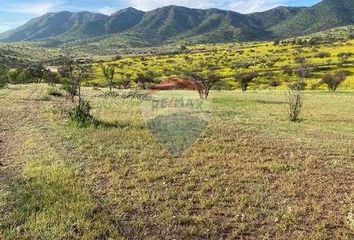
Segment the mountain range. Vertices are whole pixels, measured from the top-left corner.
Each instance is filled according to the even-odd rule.
[[[243,14],[231,11],[216,9],[193,9],[177,6],[168,6],[145,12],[132,8],[123,9],[109,16],[103,14],[87,12],[80,12],[74,13],[66,11],[54,13],[48,13],[40,17],[31,20],[22,26],[4,33],[0,34],[0,41],[5,42],[32,41],[55,41],[58,45],[66,43],[79,42],[118,42],[122,39],[133,42],[139,42],[143,45],[153,45],[169,43],[179,40],[187,40],[195,42],[220,42],[266,40],[278,38],[293,37],[325,30],[336,27],[354,24],[354,0],[324,0],[311,7],[279,7],[263,12],[248,14]]]

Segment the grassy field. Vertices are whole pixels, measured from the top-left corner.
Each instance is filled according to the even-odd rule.
[[[0,227],[0,239],[217,239],[354,239],[354,92],[308,91],[304,97],[304,108],[299,122],[289,122],[286,117],[286,92],[266,90],[243,93],[236,91],[212,92],[208,112],[211,116],[207,125],[193,144],[179,157],[173,157],[167,149],[149,129],[142,113],[144,109],[142,100],[103,97],[105,89],[84,88],[84,95],[93,107],[92,113],[97,120],[108,124],[98,127],[78,127],[65,115],[65,109],[71,108],[71,103],[64,97],[47,96],[49,87],[45,85],[16,85],[0,90]],[[197,97],[197,92],[168,92],[167,95]]]

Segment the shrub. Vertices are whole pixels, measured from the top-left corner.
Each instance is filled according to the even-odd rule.
[[[131,80],[129,79],[124,79],[119,82],[119,87],[125,89],[129,89],[131,86]]]
[[[74,101],[74,97],[78,94],[78,86],[77,86],[75,81],[71,81],[68,79],[64,79],[62,83],[62,89],[66,91],[70,96],[72,100],[72,102]]]
[[[349,58],[353,56],[353,53],[349,52],[341,52],[343,53],[339,53],[337,56],[341,64],[347,63]]]
[[[247,91],[249,84],[254,78],[258,77],[258,73],[256,72],[249,72],[251,73],[247,73],[236,75],[236,79],[237,78],[240,85],[242,89],[242,91]]]
[[[304,78],[308,77],[309,75],[309,69],[306,67],[301,67],[295,70],[295,71],[298,76],[303,79]]]
[[[320,52],[316,54],[315,53],[314,57],[319,58],[326,58],[331,57],[331,54],[328,52]]]
[[[114,65],[110,65],[106,66],[102,64],[101,65],[101,69],[104,77],[107,82],[108,86],[111,91],[115,84],[114,78],[115,74],[115,70],[116,66]]]
[[[333,91],[337,90],[337,89],[342,82],[348,77],[349,73],[345,71],[337,71],[339,72],[329,73],[325,74],[319,84],[326,84],[329,90]]]
[[[87,102],[83,100],[81,100],[78,105],[73,108],[69,114],[71,119],[71,120],[75,121],[78,125],[83,126],[85,126],[94,122],[93,120],[94,120],[93,116],[90,114],[91,108],[90,104]]]
[[[146,85],[153,83],[156,77],[154,72],[150,70],[149,70],[142,73],[138,73],[137,76],[136,80],[139,87],[139,88],[144,89],[145,89],[149,86]],[[129,80],[129,77],[128,78]]]
[[[234,63],[234,68],[245,68],[245,69],[249,68],[252,64],[248,62],[244,61],[242,61]]]
[[[60,80],[60,75],[57,73],[46,70],[45,70],[43,74],[43,78],[47,84],[52,85],[60,83],[61,79]]]
[[[293,69],[288,65],[282,67],[283,73],[289,75],[289,76],[293,74]]]
[[[290,88],[288,92],[288,107],[289,105],[288,114],[288,119],[293,122],[298,120],[303,104],[303,98],[302,93],[300,88],[296,88],[294,89]]]
[[[280,86],[281,84],[281,82],[277,79],[270,79],[268,82],[268,83],[270,87],[275,87],[273,88]]]
[[[62,94],[58,89],[54,88],[50,88],[47,93],[49,96],[58,96],[58,97],[62,96]]]
[[[63,76],[68,76],[64,79],[62,88],[66,91],[67,91],[71,98],[72,102],[74,102],[75,97],[78,96],[80,103],[81,97],[81,84],[84,79],[88,77],[92,67],[91,65],[78,65],[77,66],[69,64],[66,68],[66,70]]]
[[[17,69],[16,69],[9,71],[8,75],[8,79],[10,83],[15,84],[22,84],[35,82],[35,80],[28,70],[19,68]]]
[[[305,57],[301,57],[297,56],[297,58],[296,56],[294,60],[296,64],[297,63],[300,64],[304,64],[308,61],[307,60]]]

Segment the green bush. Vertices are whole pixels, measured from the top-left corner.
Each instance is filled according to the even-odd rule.
[[[6,86],[8,81],[8,75],[7,77],[8,71],[8,70],[4,65],[0,65],[0,88],[2,88]]]
[[[59,97],[63,95],[62,94],[58,89],[54,88],[50,88],[47,93],[49,96],[55,96]]]
[[[87,102],[83,100],[81,100],[78,105],[71,110],[69,114],[71,119],[72,120],[76,122],[79,126],[86,126],[90,124],[94,123],[94,119],[92,115],[90,113],[91,109],[91,105]]]
[[[62,83],[62,89],[66,91],[72,98],[72,99],[76,96],[78,92],[77,85],[73,84],[73,82],[68,79],[64,79]]]

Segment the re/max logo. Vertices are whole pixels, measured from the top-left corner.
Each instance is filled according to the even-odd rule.
[[[192,99],[188,98],[189,99],[183,98],[162,98],[160,99],[155,99],[151,101],[152,105],[151,106],[152,110],[156,110],[166,108],[186,108],[201,111],[203,110],[203,101],[201,100]]]

